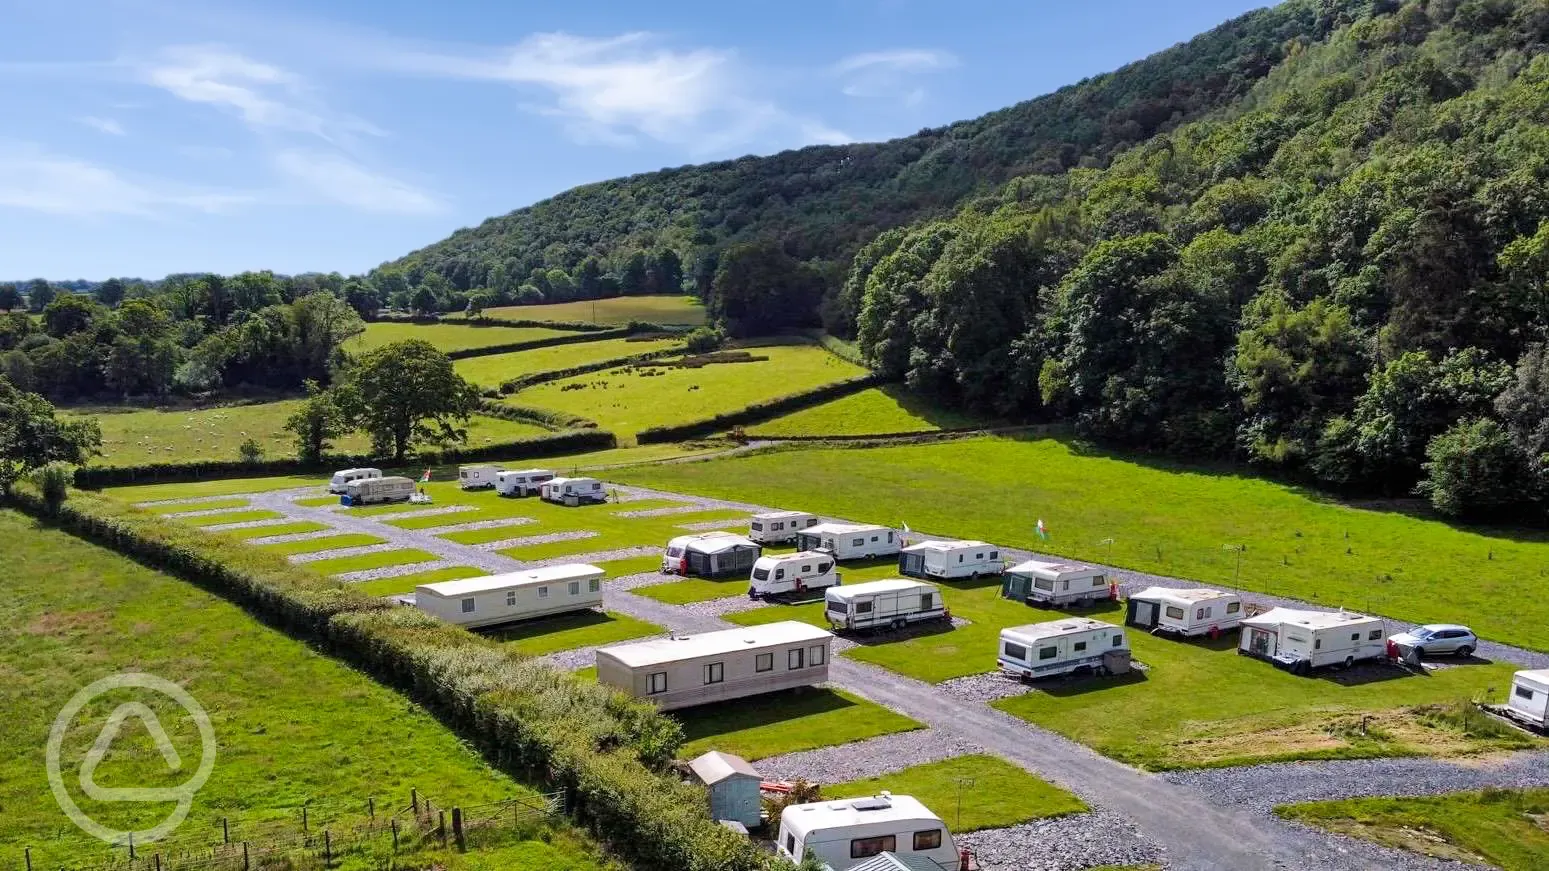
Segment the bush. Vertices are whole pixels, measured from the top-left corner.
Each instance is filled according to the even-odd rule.
[[[702,354],[717,350],[724,344],[725,336],[721,329],[709,327],[700,327],[689,332],[685,338],[685,347],[688,352],[694,354]]]
[[[238,452],[242,462],[250,464],[259,462],[263,459],[264,453],[262,446],[257,443],[254,439],[248,438],[239,445]]]
[[[1532,503],[1539,495],[1536,478],[1526,457],[1501,425],[1491,419],[1463,420],[1431,440],[1427,448],[1426,479],[1420,486],[1421,492],[1429,496],[1432,506],[1441,514],[1466,519],[1486,519],[1497,517]]]
[[[68,496],[68,491],[73,479],[73,469],[67,463],[51,462],[33,472],[32,478],[51,513],[56,512]]]

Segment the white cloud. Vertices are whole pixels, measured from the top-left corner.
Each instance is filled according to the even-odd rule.
[[[958,63],[956,57],[944,51],[921,49],[900,49],[896,50],[855,54],[842,59],[834,65],[835,72],[843,73],[866,69],[884,68],[894,70],[928,70],[952,67]]]
[[[275,154],[273,160],[276,169],[284,176],[301,187],[308,194],[367,212],[412,215],[441,213],[446,206],[437,198],[403,181],[376,173],[338,154],[288,148]]]
[[[34,145],[0,145],[0,206],[73,216],[119,215],[156,216],[175,209],[214,213],[255,201],[251,194],[198,190],[158,180],[131,180],[104,166],[66,156],[49,153]]]
[[[926,98],[926,91],[919,87],[907,87],[910,80],[916,76],[957,66],[957,57],[947,52],[928,49],[898,49],[894,50],[860,53],[843,58],[832,66],[831,71],[843,81],[841,89],[846,96],[862,98],[895,97],[907,106],[916,106]]]
[[[107,134],[117,136],[125,136],[127,131],[115,120],[93,116],[84,116],[76,119],[80,123]]]

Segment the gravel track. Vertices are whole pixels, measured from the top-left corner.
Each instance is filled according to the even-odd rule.
[[[355,583],[386,579],[464,565],[449,559],[414,563],[346,573],[332,576],[336,580],[348,583]]]
[[[404,549],[398,544],[390,541],[376,544],[341,548],[289,555],[288,560],[294,564],[302,564],[337,558],[344,558],[398,550]]]
[[[744,594],[685,604],[678,606],[687,613],[704,616],[717,617],[752,610],[762,607],[767,603],[757,600],[751,599]]]
[[[293,522],[294,518],[283,517],[272,519],[256,520],[224,524],[208,525],[198,528],[206,532],[218,532],[260,527],[285,525]]]
[[[1015,827],[984,830],[953,836],[957,846],[970,848],[985,871],[1076,871],[1097,866],[1123,866],[1165,863],[1164,850],[1141,833],[1136,826],[1122,815],[1106,809],[1094,807],[1086,813],[1036,820]],[[950,822],[949,811],[942,816]]]
[[[832,784],[876,777],[910,767],[970,754],[983,753],[982,749],[956,736],[934,729],[921,730],[891,734],[843,745],[769,757],[758,761],[754,766],[765,778],[781,780],[803,779],[820,784]]]
[[[542,657],[557,667],[569,671],[573,671],[592,666],[595,662],[595,653],[601,647],[614,646],[610,645],[595,645],[558,652]],[[630,643],[665,638],[667,634],[657,634],[631,639],[617,643]]]
[[[618,591],[627,591],[639,588],[673,582],[680,579],[677,575],[664,574],[658,571],[650,571],[618,577],[605,582],[607,589]]]
[[[595,531],[575,530],[501,540],[473,545],[470,547],[487,552],[495,552],[504,549],[557,542],[586,539],[598,536]]]
[[[330,528],[313,532],[295,533],[251,538],[246,540],[248,544],[257,546],[289,543],[331,537],[341,534],[340,529]]]
[[[671,506],[640,510],[615,512],[613,516],[623,518],[645,518],[704,512],[705,508],[697,504],[688,504],[684,505]]]
[[[474,521],[438,527],[428,531],[436,535],[441,536],[446,534],[497,528],[525,526],[537,522],[535,518],[519,517]]]
[[[991,672],[983,674],[973,675],[953,679],[937,684],[939,690],[969,702],[984,703],[1025,694],[1032,691],[1033,687],[1015,678],[999,672]]]
[[[702,532],[723,530],[737,528],[744,528],[747,524],[747,520],[723,520],[721,521],[705,521],[675,525],[675,528],[691,532]]]

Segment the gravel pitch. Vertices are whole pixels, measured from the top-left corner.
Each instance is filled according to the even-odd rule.
[[[733,529],[742,529],[746,527],[747,521],[731,520],[722,520],[720,521],[704,521],[675,525],[675,528],[691,532],[703,532]]]
[[[247,539],[249,545],[257,546],[289,543],[331,537],[341,534],[341,530],[334,528],[330,528],[319,531],[267,536]]]
[[[1163,850],[1143,836],[1126,817],[1101,808],[1094,808],[1086,813],[1032,821],[1015,827],[977,831],[954,836],[957,846],[970,848],[985,871],[1076,871],[1097,866],[1124,866],[1164,863]]]
[[[368,515],[367,518],[385,524],[389,521],[393,521],[475,511],[479,510],[476,506],[464,505],[450,505],[431,508],[379,515]],[[439,526],[435,531],[440,531]]]
[[[206,532],[218,532],[242,529],[284,525],[294,522],[297,518],[287,517],[212,525],[197,527]]]
[[[405,549],[400,545],[389,541],[376,544],[342,548],[289,555],[288,560],[294,564],[301,564],[336,558],[344,558]]]
[[[821,784],[839,783],[874,777],[911,767],[984,751],[969,743],[932,728],[882,736],[849,744],[775,756],[760,760],[755,766],[765,778],[784,780],[803,779]]]
[[[615,578],[605,582],[608,589],[619,591],[627,591],[642,587],[652,586],[680,580],[679,576],[666,574],[656,571],[649,571]]]
[[[601,647],[613,645],[597,645],[557,652],[542,658],[559,668],[569,671],[573,671],[592,666],[595,662],[595,653]],[[668,637],[664,633],[632,639],[621,643],[631,643]]]
[[[438,527],[427,531],[438,536],[454,533],[496,528],[523,526],[537,522],[535,518],[519,517],[505,518],[475,521]]]
[[[332,576],[334,580],[351,583],[380,580],[463,565],[453,560],[444,559],[441,560],[421,562],[346,573]]]
[[[945,681],[936,685],[940,690],[962,700],[977,703],[986,703],[1001,699],[1022,695],[1032,691],[1033,687],[1015,678],[999,672],[991,672],[983,674],[972,675]]]
[[[730,596],[718,599],[684,604],[679,606],[685,612],[702,616],[721,616],[755,609],[763,607],[765,603],[751,599],[744,594]]]
[[[510,548],[597,537],[597,533],[593,531],[581,530],[572,530],[524,537],[520,537],[473,545],[475,549],[492,552]]]
[[[164,519],[189,519],[216,515],[244,510],[241,506],[229,507],[168,513],[161,515]]]
[[[633,547],[615,550],[588,552],[555,557],[522,563],[524,567],[531,568],[576,563],[587,563],[592,564],[639,557],[660,555],[661,549],[652,547]]]

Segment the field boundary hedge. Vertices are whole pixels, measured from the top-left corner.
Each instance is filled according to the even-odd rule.
[[[419,325],[450,324],[474,327],[513,328],[544,328],[580,332],[590,332],[610,329],[609,325],[595,324],[588,322],[572,322],[529,320],[511,320],[482,317],[474,318],[454,317],[449,313],[438,315],[402,317],[380,316],[366,321],[366,323],[409,323]]]
[[[507,395],[516,393],[527,387],[575,376],[686,353],[686,348],[679,346],[670,348],[564,368],[520,376],[502,383],[499,387],[500,392]]]
[[[112,467],[80,467],[75,470],[74,485],[84,490],[133,484],[162,483],[211,479],[288,475],[359,466],[397,464],[394,459],[365,455],[334,454],[325,456],[319,463],[306,463],[294,458],[246,462],[239,460],[219,460]],[[614,433],[588,427],[548,435],[472,447],[423,452],[412,457],[413,462],[446,463],[469,462],[499,459],[523,459],[608,449],[618,446]],[[532,418],[517,417],[510,419],[527,420]]]
[[[639,866],[707,871],[763,871],[778,866],[748,840],[711,821],[705,793],[670,776],[665,767],[682,743],[682,729],[649,704],[508,650],[492,641],[409,608],[391,605],[287,562],[283,557],[144,512],[96,494],[74,492],[64,503],[52,507],[30,484],[14,487],[7,502],[34,517],[227,598],[287,632],[365,670],[420,702],[478,747],[490,761],[526,781],[565,790],[569,815],[619,854]]]
[[[463,349],[447,352],[446,356],[450,359],[455,360],[509,353],[540,348],[599,341],[627,337],[638,331],[633,326],[619,328],[577,333],[484,347]]]
[[[598,422],[576,415],[533,407],[511,405],[484,399],[480,407],[480,414],[509,421],[530,423],[549,428],[556,431],[582,430],[596,430],[599,426]]]
[[[644,444],[671,442],[713,434],[732,427],[764,422],[773,418],[888,383],[888,379],[877,373],[868,374],[749,405],[744,408],[680,425],[650,428],[636,434],[637,443]]]

